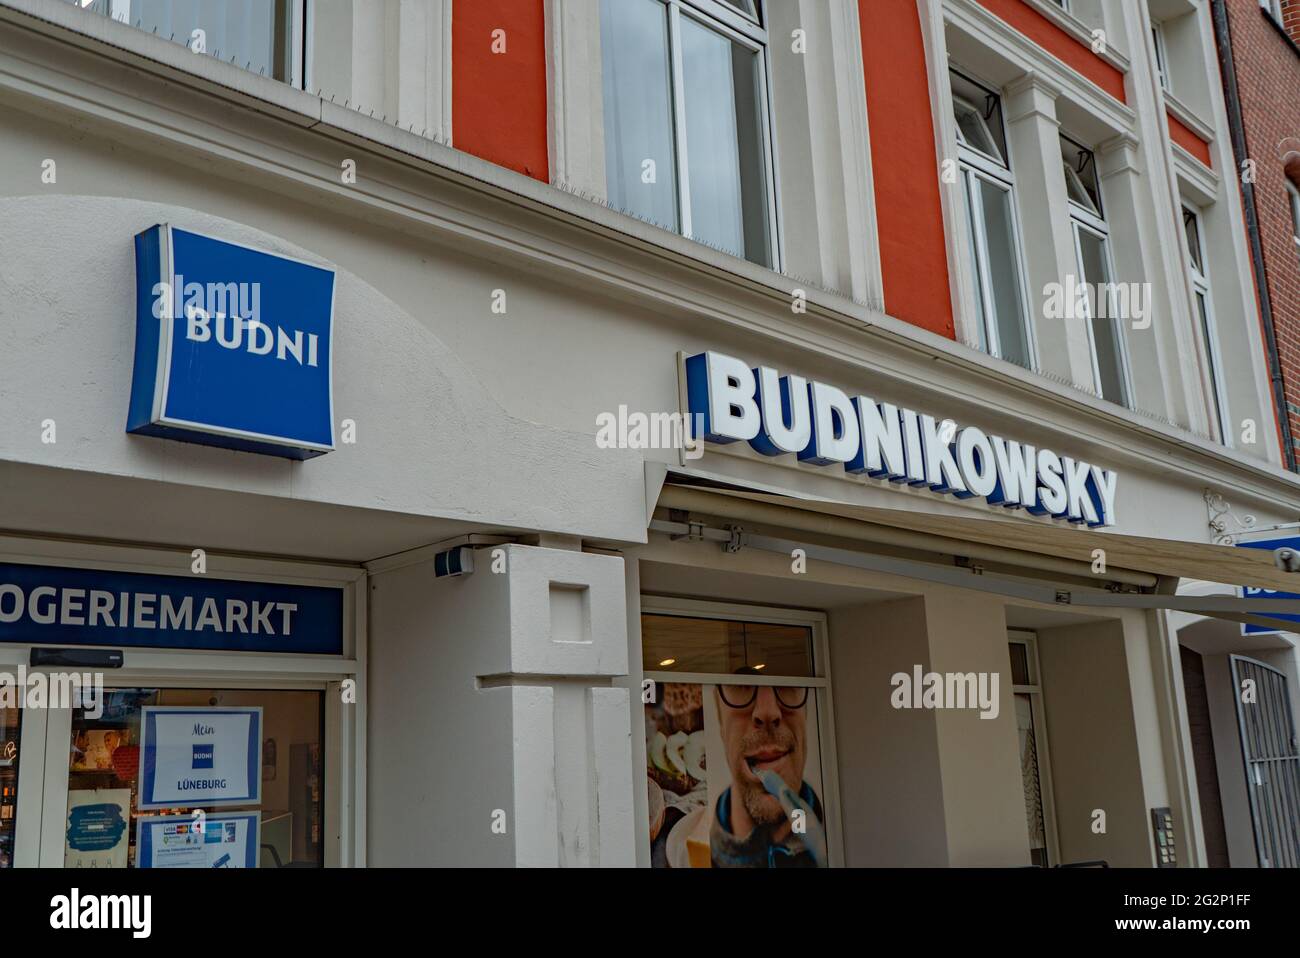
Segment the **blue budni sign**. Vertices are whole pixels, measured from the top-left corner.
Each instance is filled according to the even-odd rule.
[[[1238,547],[1273,550],[1288,548],[1300,554],[1300,536],[1237,543]],[[1300,600],[1300,593],[1285,592],[1246,586],[1242,588],[1243,598],[1271,600],[1287,599]],[[1282,626],[1270,627],[1251,624],[1242,624],[1242,633],[1247,635],[1275,633],[1284,630]],[[1300,615],[1269,612],[1268,618],[1300,623]],[[1300,626],[1296,626],[1292,631],[1300,632]]]
[[[333,450],[332,337],[335,278],[334,270],[159,224],[135,236],[137,321],[133,380],[127,432],[303,460]]]

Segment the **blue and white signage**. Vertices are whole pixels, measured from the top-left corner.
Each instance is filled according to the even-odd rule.
[[[1242,548],[1264,549],[1270,551],[1284,548],[1288,548],[1300,554],[1300,537],[1286,537],[1282,538],[1235,543]],[[1286,592],[1247,586],[1242,588],[1242,596],[1246,599],[1279,600],[1300,600],[1300,593]],[[1281,626],[1273,627],[1242,623],[1242,635],[1269,634],[1285,631]],[[1284,613],[1268,612],[1267,617],[1300,624],[1300,615]],[[1300,626],[1296,627],[1293,631],[1300,632]]]
[[[85,646],[136,647],[338,655],[343,653],[343,594],[338,588],[20,564],[0,562],[0,642]]]
[[[133,381],[127,432],[298,459],[320,455],[333,449],[332,340],[335,275],[331,269],[160,224],[136,235],[137,322]]]
[[[137,808],[208,807],[261,804],[261,749],[262,707],[216,708],[145,706],[141,711],[140,788]]]
[[[794,455],[801,462],[821,467],[840,465],[849,474],[880,478],[962,498],[983,497],[988,503],[1093,526],[1114,526],[1118,473],[1083,461],[989,434],[974,426],[965,427],[861,395],[852,396],[834,386],[792,375],[784,376],[769,367],[754,368],[738,359],[711,351],[689,357],[685,362],[689,410],[693,418],[702,417],[705,441],[720,444],[745,442],[764,456]]]
[[[188,816],[165,816],[141,817],[137,819],[137,868],[259,868],[261,812],[207,815],[201,826]]]

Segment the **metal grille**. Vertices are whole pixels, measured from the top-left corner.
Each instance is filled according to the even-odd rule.
[[[1240,656],[1231,656],[1239,723],[1256,844],[1260,867],[1300,867],[1300,756],[1285,674],[1263,663]],[[1253,694],[1246,684],[1253,683]]]

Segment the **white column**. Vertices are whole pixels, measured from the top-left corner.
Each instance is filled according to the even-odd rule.
[[[1061,92],[1043,76],[1031,71],[1007,85],[1004,103],[1011,167],[1014,175],[1028,293],[1029,314],[1035,329],[1039,367],[1046,373],[1095,392],[1087,325],[1084,319],[1048,319],[1044,315],[1045,287],[1053,283],[1067,283],[1070,276],[1079,279],[1060,148],[1056,101]]]
[[[549,158],[552,184],[602,200],[607,196],[603,118],[602,60],[599,0],[547,0],[544,10],[547,58]]]

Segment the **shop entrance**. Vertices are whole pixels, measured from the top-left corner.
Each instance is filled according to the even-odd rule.
[[[326,714],[331,682],[315,687],[233,687],[236,683],[161,682],[116,684],[77,706],[62,709],[16,710],[23,722],[21,749],[9,765],[0,766],[0,783],[15,796],[0,822],[0,848],[5,849],[5,864],[74,868],[316,868],[338,859],[337,828],[327,827],[327,813],[336,808],[340,777],[330,758],[339,751]]]
[[[1243,656],[1230,656],[1236,695],[1237,711],[1256,848],[1261,867],[1300,867],[1300,756],[1285,674],[1269,665]]]
[[[0,696],[0,868],[313,868],[364,864],[364,670],[363,570],[209,554],[205,573],[189,572],[171,551],[0,539],[0,691],[11,690],[19,705]]]
[[[104,701],[93,710],[72,708],[70,718],[64,868],[159,867],[320,867],[323,862],[322,691],[197,688],[117,688],[105,691]],[[173,796],[166,775],[186,781],[223,780],[232,770],[219,753],[235,746],[258,758],[236,772],[250,778],[248,793],[213,807],[157,806]],[[189,755],[176,755],[176,746],[161,742],[160,724],[182,725]],[[142,746],[150,747],[152,768],[142,767]],[[231,742],[229,728],[246,741]],[[257,737],[251,748],[246,740],[249,732]],[[199,727],[201,743],[190,742]]]

